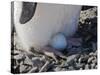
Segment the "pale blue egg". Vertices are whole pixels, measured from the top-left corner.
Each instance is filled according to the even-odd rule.
[[[51,44],[50,42],[51,47],[52,47],[60,51],[64,50],[65,49],[67,45],[67,41],[65,36],[63,35],[65,34],[59,33],[55,35],[54,35],[52,39],[51,40]]]

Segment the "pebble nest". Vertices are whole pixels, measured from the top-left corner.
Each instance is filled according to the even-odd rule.
[[[57,59],[60,61],[57,63],[51,58],[46,56],[46,55],[38,53],[39,52],[33,52],[32,54],[28,54],[26,51],[25,53],[20,43],[20,40],[19,40],[15,30],[13,29],[14,30],[11,34],[12,39],[11,40],[11,72],[16,74],[23,73],[30,73],[47,72],[55,72],[60,71],[77,70],[82,70],[93,69],[97,69],[98,65],[97,67],[97,7],[95,6],[83,6],[80,14],[79,22],[79,26],[77,31],[75,35],[74,36],[82,39],[81,45],[78,45],[77,43],[74,45],[72,45],[67,48],[68,50],[67,52],[63,52],[66,54],[67,58],[67,60],[61,59]]]

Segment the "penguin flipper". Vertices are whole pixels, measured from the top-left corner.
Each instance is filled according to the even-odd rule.
[[[20,18],[20,22],[21,24],[25,24],[27,22],[34,16],[37,4],[38,3],[30,2],[23,2],[22,6],[22,10]]]

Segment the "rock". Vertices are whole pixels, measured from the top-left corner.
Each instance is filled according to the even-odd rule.
[[[28,72],[31,73],[36,72],[38,68],[39,67],[32,67],[32,69]]]
[[[89,65],[87,63],[85,66],[85,69],[89,69]]]
[[[74,59],[79,55],[76,54],[74,55],[68,56],[67,58],[67,62],[65,63],[72,63],[70,62],[74,61]]]
[[[70,70],[74,70],[73,66],[69,66],[68,69]]]
[[[76,67],[78,68],[82,68],[84,64],[78,63],[76,63]]]
[[[92,63],[96,63],[95,64],[97,63],[97,59],[95,57],[93,61],[92,59]]]
[[[19,53],[18,55],[14,55],[14,59],[19,60],[19,59],[23,59],[24,55],[23,53]]]
[[[21,65],[20,68],[20,72],[21,74],[24,70],[25,72],[25,69],[28,67],[24,65]]]
[[[92,61],[94,58],[95,57],[91,57],[88,59],[88,63],[92,63]]]
[[[24,61],[24,64],[31,65],[32,67],[33,64],[31,60],[30,60],[28,56],[27,55]]]
[[[91,64],[91,69],[95,69],[96,64],[94,63]]]
[[[61,71],[61,68],[60,67],[56,67],[54,70],[55,72],[60,71]]]
[[[40,70],[43,65],[44,65],[46,61],[42,60],[41,61],[39,57],[35,57],[33,58],[32,59],[33,67],[37,67],[39,72],[39,70]]]
[[[90,54],[89,52],[89,56],[93,56],[94,54],[92,51]]]

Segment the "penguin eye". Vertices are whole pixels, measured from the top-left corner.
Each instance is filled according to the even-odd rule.
[[[25,24],[27,22],[34,16],[37,4],[38,3],[28,2],[23,2],[22,10],[21,14],[20,21],[21,24]]]

